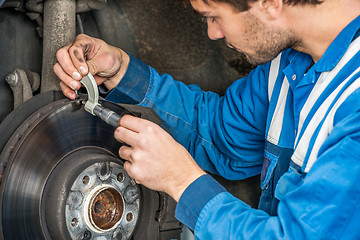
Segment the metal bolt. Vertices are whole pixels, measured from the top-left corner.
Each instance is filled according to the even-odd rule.
[[[121,172],[117,174],[117,181],[122,182],[123,182],[125,178],[123,173]]]
[[[133,217],[133,215],[130,211],[126,216],[126,220],[129,222],[132,221]]]
[[[75,209],[79,207],[82,203],[83,199],[83,194],[79,191],[71,191],[67,200],[67,205],[68,205],[70,209]]]
[[[108,162],[102,162],[104,163],[99,163],[97,169],[96,168],[96,173],[99,178],[101,181],[105,181],[109,178],[111,174],[111,170],[110,163]]]
[[[92,234],[89,230],[85,229],[82,233],[81,232],[78,238],[78,240],[90,240],[92,236]]]
[[[85,185],[89,183],[90,179],[88,175],[85,175],[82,180],[83,184]]]
[[[115,240],[115,239],[118,240],[125,240],[126,238],[126,234],[124,230],[124,228],[123,230],[120,226],[120,228],[118,228],[113,232],[112,239]]]
[[[86,230],[83,235],[84,239],[87,238],[85,239],[90,239],[91,237],[91,232],[90,232]]]
[[[71,226],[73,227],[77,227],[78,225],[78,219],[77,218],[73,218],[71,222]]]
[[[114,239],[122,239],[122,233],[120,231],[115,237]]]
[[[6,78],[5,78],[9,85],[15,85],[17,83],[18,79],[18,77],[16,73],[11,73],[7,75]]]

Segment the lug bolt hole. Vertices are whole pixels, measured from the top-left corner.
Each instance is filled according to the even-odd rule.
[[[77,218],[73,218],[71,222],[71,226],[73,227],[77,227],[78,225],[78,219]]]
[[[133,217],[133,215],[130,211],[128,214],[127,212],[126,219],[128,222],[132,221]]]
[[[123,182],[124,180],[124,174],[121,172],[117,174],[117,181],[119,182]]]
[[[90,179],[88,175],[85,175],[82,180],[83,184],[86,185],[89,183]]]

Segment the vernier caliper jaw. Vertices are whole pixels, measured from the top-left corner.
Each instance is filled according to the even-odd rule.
[[[101,105],[98,103],[99,99],[99,94],[98,87],[94,78],[91,73],[89,73],[85,76],[84,76],[80,82],[84,85],[87,91],[88,96],[88,100],[86,102],[84,107],[86,111],[90,113],[95,116],[94,110],[96,106]]]
[[[118,121],[120,120],[121,116],[114,112],[109,109],[102,107],[99,103],[99,94],[98,87],[94,78],[91,73],[89,73],[85,76],[84,76],[80,82],[84,85],[87,91],[88,95],[88,99],[85,104],[84,109],[88,112],[95,116],[99,117],[107,123],[115,127],[119,126],[118,125]]]

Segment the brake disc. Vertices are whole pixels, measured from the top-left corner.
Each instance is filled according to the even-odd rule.
[[[4,239],[126,239],[132,235],[139,215],[139,189],[136,183],[127,175],[122,166],[122,161],[117,157],[117,151],[120,145],[113,137],[114,128],[85,112],[81,100],[71,101],[63,99],[48,105],[41,109],[30,117],[21,125],[5,147],[0,159],[8,162],[1,183],[1,225]]]
[[[141,185],[137,185],[127,174],[123,167],[123,160],[118,157],[118,149],[122,145],[113,138],[114,128],[100,119],[86,112],[83,108],[82,99],[71,101],[67,99],[61,99],[42,106],[19,125],[17,118],[19,111],[11,116],[15,124],[11,125],[11,120],[3,121],[8,124],[10,129],[18,126],[5,146],[0,156],[0,176],[1,180],[0,193],[0,227],[1,233],[0,238],[5,240],[16,239],[24,240],[53,239],[132,239],[136,240],[171,239],[178,239],[180,235],[182,226],[174,217],[175,202],[167,195],[150,190]],[[144,110],[138,111],[137,106],[123,107],[103,100],[102,105],[116,112],[121,115],[130,114],[157,122],[158,118],[146,117],[153,114]],[[0,129],[4,129],[4,125],[0,125]],[[34,107],[36,102],[34,97]]]

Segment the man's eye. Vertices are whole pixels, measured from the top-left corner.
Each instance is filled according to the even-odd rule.
[[[203,16],[202,19],[203,22],[208,23],[208,22],[213,23],[215,21],[215,17],[213,17]]]

